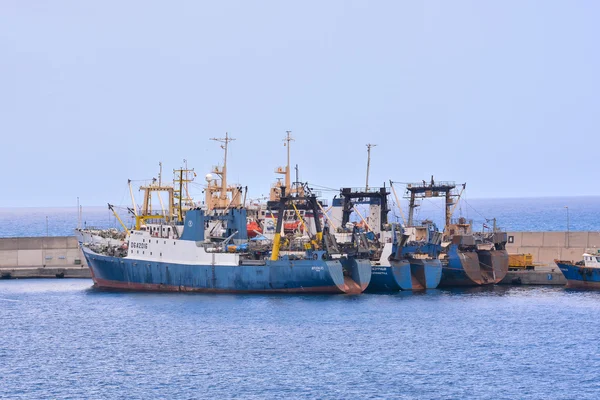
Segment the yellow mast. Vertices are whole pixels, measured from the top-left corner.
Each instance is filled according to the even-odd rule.
[[[144,190],[144,199],[141,214],[136,216],[136,230],[141,229],[141,224],[147,220],[158,219],[165,219],[168,223],[174,214],[174,190],[172,186],[160,186],[153,182],[152,184],[140,187],[140,190]],[[153,215],[151,208],[151,196],[153,192],[168,192],[168,215]]]

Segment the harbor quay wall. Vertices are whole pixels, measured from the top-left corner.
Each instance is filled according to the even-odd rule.
[[[582,254],[586,251],[590,251],[597,252],[600,247],[600,232],[590,231],[548,231],[544,232],[507,232],[508,240],[506,247],[509,254],[524,254],[528,253],[532,254],[534,263],[551,266],[555,266],[554,259],[569,260],[574,262],[582,260]]]
[[[69,267],[78,268],[85,267],[85,260],[78,244],[76,236],[61,236],[59,237],[30,237],[0,238],[0,268],[55,268],[59,267],[64,268]]]

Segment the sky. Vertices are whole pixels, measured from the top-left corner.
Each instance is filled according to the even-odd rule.
[[[232,135],[228,166],[230,182],[248,186],[250,199],[265,196],[276,177],[273,170],[286,162],[285,131],[292,130],[292,164],[298,164],[300,181],[329,188],[365,186],[367,143],[372,143],[369,185],[434,179],[466,182],[469,198],[530,197],[600,195],[597,143],[600,114],[600,54],[598,50],[600,1],[507,0],[503,1],[176,1],[42,1],[4,0],[0,7],[0,116],[2,193],[0,207],[75,205],[78,197],[84,205],[123,204],[128,201],[127,179],[137,184],[158,175],[158,162],[163,163],[163,180],[186,161],[198,174],[194,197],[200,198],[204,175],[224,159],[218,143],[208,139]]]

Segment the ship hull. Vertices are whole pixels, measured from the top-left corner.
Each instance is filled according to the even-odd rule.
[[[359,294],[368,286],[371,274],[369,261],[357,261],[345,270],[339,260],[290,260],[282,259],[274,261],[267,260],[263,265],[206,265],[170,263],[114,257],[97,254],[83,247],[84,254],[91,270],[93,280],[96,287],[110,289],[152,291],[200,292],[211,293],[264,293],[268,292],[295,293],[338,293]]]
[[[373,265],[371,268],[372,272],[371,279],[366,291],[371,293],[380,292],[396,292],[402,290],[411,290],[403,288],[410,288],[410,264],[406,261],[403,260],[399,261],[389,262],[393,265]]]
[[[401,290],[408,291],[414,291],[437,288],[440,282],[442,269],[440,260],[427,260],[416,259],[412,260],[392,260],[389,266],[373,266],[371,280],[366,292],[392,292]]]
[[[498,283],[507,275],[509,264],[508,252],[505,250],[478,250],[477,253],[482,274],[487,281],[493,281],[494,284]]]
[[[560,261],[556,261],[556,263],[567,280],[567,284],[566,287],[572,288],[600,290],[600,268],[592,268],[583,266],[575,265],[569,262]]]
[[[493,275],[492,271],[482,270],[477,252],[472,251],[459,251],[456,245],[451,245],[442,264],[442,275],[440,287],[469,286],[477,286],[490,284],[494,283]]]
[[[412,259],[410,262],[412,290],[436,289],[440,283],[442,275],[442,265],[440,260],[436,259]]]

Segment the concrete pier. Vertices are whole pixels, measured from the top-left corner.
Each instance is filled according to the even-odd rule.
[[[540,263],[549,266],[555,266],[554,259],[569,260],[574,262],[582,260],[582,255],[587,249],[596,252],[600,249],[600,232],[588,231],[566,232],[562,231],[548,231],[546,232],[507,232],[508,236],[508,242],[506,246],[509,254],[515,254],[528,253],[532,254],[534,263]]]
[[[85,259],[79,248],[76,236],[63,236],[61,237],[34,237],[0,238],[0,279],[23,278],[92,278],[89,269],[85,263]]]
[[[498,284],[505,285],[560,285],[564,286],[567,282],[564,276],[557,266],[552,267],[550,266],[544,267],[537,267],[533,270],[509,271],[503,280]]]
[[[7,268],[0,268],[0,279],[16,279],[39,278],[91,278],[90,268],[86,267],[48,268],[23,267],[25,268],[15,268],[11,269]]]

